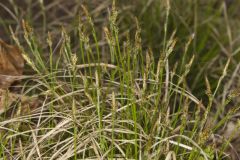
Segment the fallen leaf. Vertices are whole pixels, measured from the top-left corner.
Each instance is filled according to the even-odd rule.
[[[10,87],[12,83],[16,81],[16,76],[21,76],[23,72],[24,64],[24,60],[22,56],[21,51],[15,46],[9,45],[4,42],[5,41],[0,40],[0,88],[2,89],[6,89]]]
[[[10,93],[8,90],[4,90],[0,89],[0,114],[1,114],[6,111],[13,102],[17,100],[19,96],[18,96],[15,94]]]
[[[13,114],[13,115],[17,115],[17,116],[21,115],[25,115],[31,113],[31,111],[32,111],[40,106],[40,100],[39,102],[38,98],[28,97],[30,96],[24,96],[20,94],[12,93],[7,90],[0,89],[0,115],[5,112],[13,109],[11,109],[13,105],[14,104],[18,104],[17,106],[17,110],[13,111],[14,112],[18,112]],[[12,116],[12,112],[9,116],[6,117],[10,117],[11,114]]]
[[[11,45],[6,44],[4,41],[0,40],[0,115],[6,112],[10,112],[7,117],[11,117],[11,115],[16,116],[29,114],[32,110],[36,109],[39,105],[40,104],[38,99],[11,92],[9,92],[9,88],[15,81],[19,79],[19,76],[22,76],[24,67],[24,60],[20,50],[16,47]]]

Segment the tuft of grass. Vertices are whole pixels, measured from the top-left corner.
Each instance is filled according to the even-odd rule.
[[[141,39],[147,30],[142,31],[139,22],[135,19],[136,30],[134,34],[129,32],[121,34],[121,24],[118,26],[118,17],[119,13],[114,2],[109,12],[109,21],[106,26],[101,27],[104,34],[104,40],[101,40],[91,15],[85,7],[81,7],[86,18],[82,21],[80,17],[74,31],[74,38],[63,26],[61,32],[61,40],[59,44],[53,41],[52,35],[49,31],[46,39],[48,50],[40,42],[33,29],[26,21],[22,22],[24,33],[24,41],[22,41],[11,31],[14,40],[21,50],[29,67],[34,71],[35,75],[24,79],[22,94],[32,96],[37,95],[42,102],[41,106],[30,114],[12,117],[3,117],[0,123],[0,156],[4,159],[129,159],[215,159],[222,159],[227,157],[226,150],[234,136],[232,135],[227,139],[221,139],[221,144],[216,141],[216,135],[235,114],[240,106],[235,106],[225,115],[224,108],[240,94],[237,90],[227,98],[222,100],[223,104],[215,115],[211,115],[213,107],[217,108],[214,102],[219,100],[218,93],[227,75],[231,60],[230,56],[221,71],[221,75],[213,88],[208,76],[205,76],[205,88],[207,100],[203,102],[192,93],[187,84],[189,76],[195,71],[194,65],[200,56],[194,54],[188,57],[188,51],[206,43],[202,37],[203,44],[197,44],[191,33],[185,45],[179,45],[178,32],[171,32],[168,25],[172,22],[171,1],[164,1],[165,5],[161,6],[164,10],[164,19],[162,44],[158,51],[150,47],[146,49],[143,45],[145,39]],[[175,56],[175,51],[183,50],[182,56],[174,65],[171,58]],[[40,7],[43,15],[43,27],[46,32],[47,25],[44,5]],[[142,11],[142,16],[149,10],[145,7]],[[60,47],[56,53],[54,44]],[[105,45],[101,45],[100,41],[104,41]],[[212,55],[210,50],[208,56]]]

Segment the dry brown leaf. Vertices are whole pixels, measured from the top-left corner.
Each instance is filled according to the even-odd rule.
[[[6,111],[11,104],[18,99],[19,96],[18,96],[15,94],[10,93],[8,90],[4,90],[0,89],[0,114]]]
[[[37,98],[27,97],[29,96],[24,96],[19,94],[11,93],[7,90],[0,89],[0,115],[6,111],[8,111],[11,107],[14,102],[20,102],[18,106],[19,106],[17,110],[18,113],[13,114],[16,115],[25,115],[31,113],[31,111],[39,107],[40,103],[40,102]]]
[[[19,105],[17,105],[17,110],[13,111],[13,115],[25,115],[29,113],[33,110],[37,108],[40,104],[38,99],[14,93],[9,92],[8,88],[10,87],[12,83],[13,83],[20,78],[19,77],[17,77],[23,75],[24,64],[24,60],[20,50],[16,47],[11,45],[6,44],[4,41],[0,40],[0,115],[5,112],[12,111],[11,107],[14,103]]]
[[[16,76],[21,76],[23,72],[24,64],[24,60],[22,56],[21,51],[15,46],[9,45],[4,42],[5,41],[0,40],[0,88],[2,89],[6,89],[16,80]]]

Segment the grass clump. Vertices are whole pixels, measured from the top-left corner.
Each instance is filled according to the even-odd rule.
[[[35,71],[35,75],[27,79],[22,90],[24,95],[37,95],[42,102],[41,106],[29,115],[12,117],[10,120],[6,118],[0,122],[1,136],[0,155],[4,159],[109,159],[121,158],[127,159],[223,159],[227,157],[225,151],[233,135],[219,143],[215,134],[221,129],[222,125],[230,119],[237,111],[239,107],[237,106],[219,120],[221,110],[215,116],[211,116],[211,111],[218,89],[227,73],[230,61],[228,60],[213,92],[207,77],[205,81],[208,100],[204,104],[190,92],[187,83],[187,78],[195,59],[193,55],[188,62],[185,58],[174,65],[169,64],[170,57],[174,55],[175,47],[178,42],[174,33],[168,34],[168,27],[170,4],[167,2],[164,29],[163,44],[156,59],[154,55],[158,54],[150,48],[146,49],[142,48],[141,29],[136,19],[137,30],[134,35],[126,33],[120,37],[119,29],[117,24],[118,12],[113,3],[109,17],[109,25],[103,28],[106,45],[101,45],[92,20],[87,10],[83,7],[86,18],[84,23],[79,20],[79,25],[75,29],[76,37],[70,37],[66,30],[62,29],[59,49],[55,49],[50,32],[47,39],[48,49],[47,58],[42,55],[43,50],[32,29],[27,23],[23,22],[24,36],[27,48],[22,46],[17,37],[13,33],[13,38],[23,52],[25,60],[30,67]],[[187,52],[194,38],[190,36],[188,42],[183,46],[184,56]],[[225,106],[229,104],[239,93],[235,91],[226,101]],[[73,49],[73,40],[79,45]],[[181,75],[177,72],[180,67]],[[86,31],[91,27],[91,32]]]

